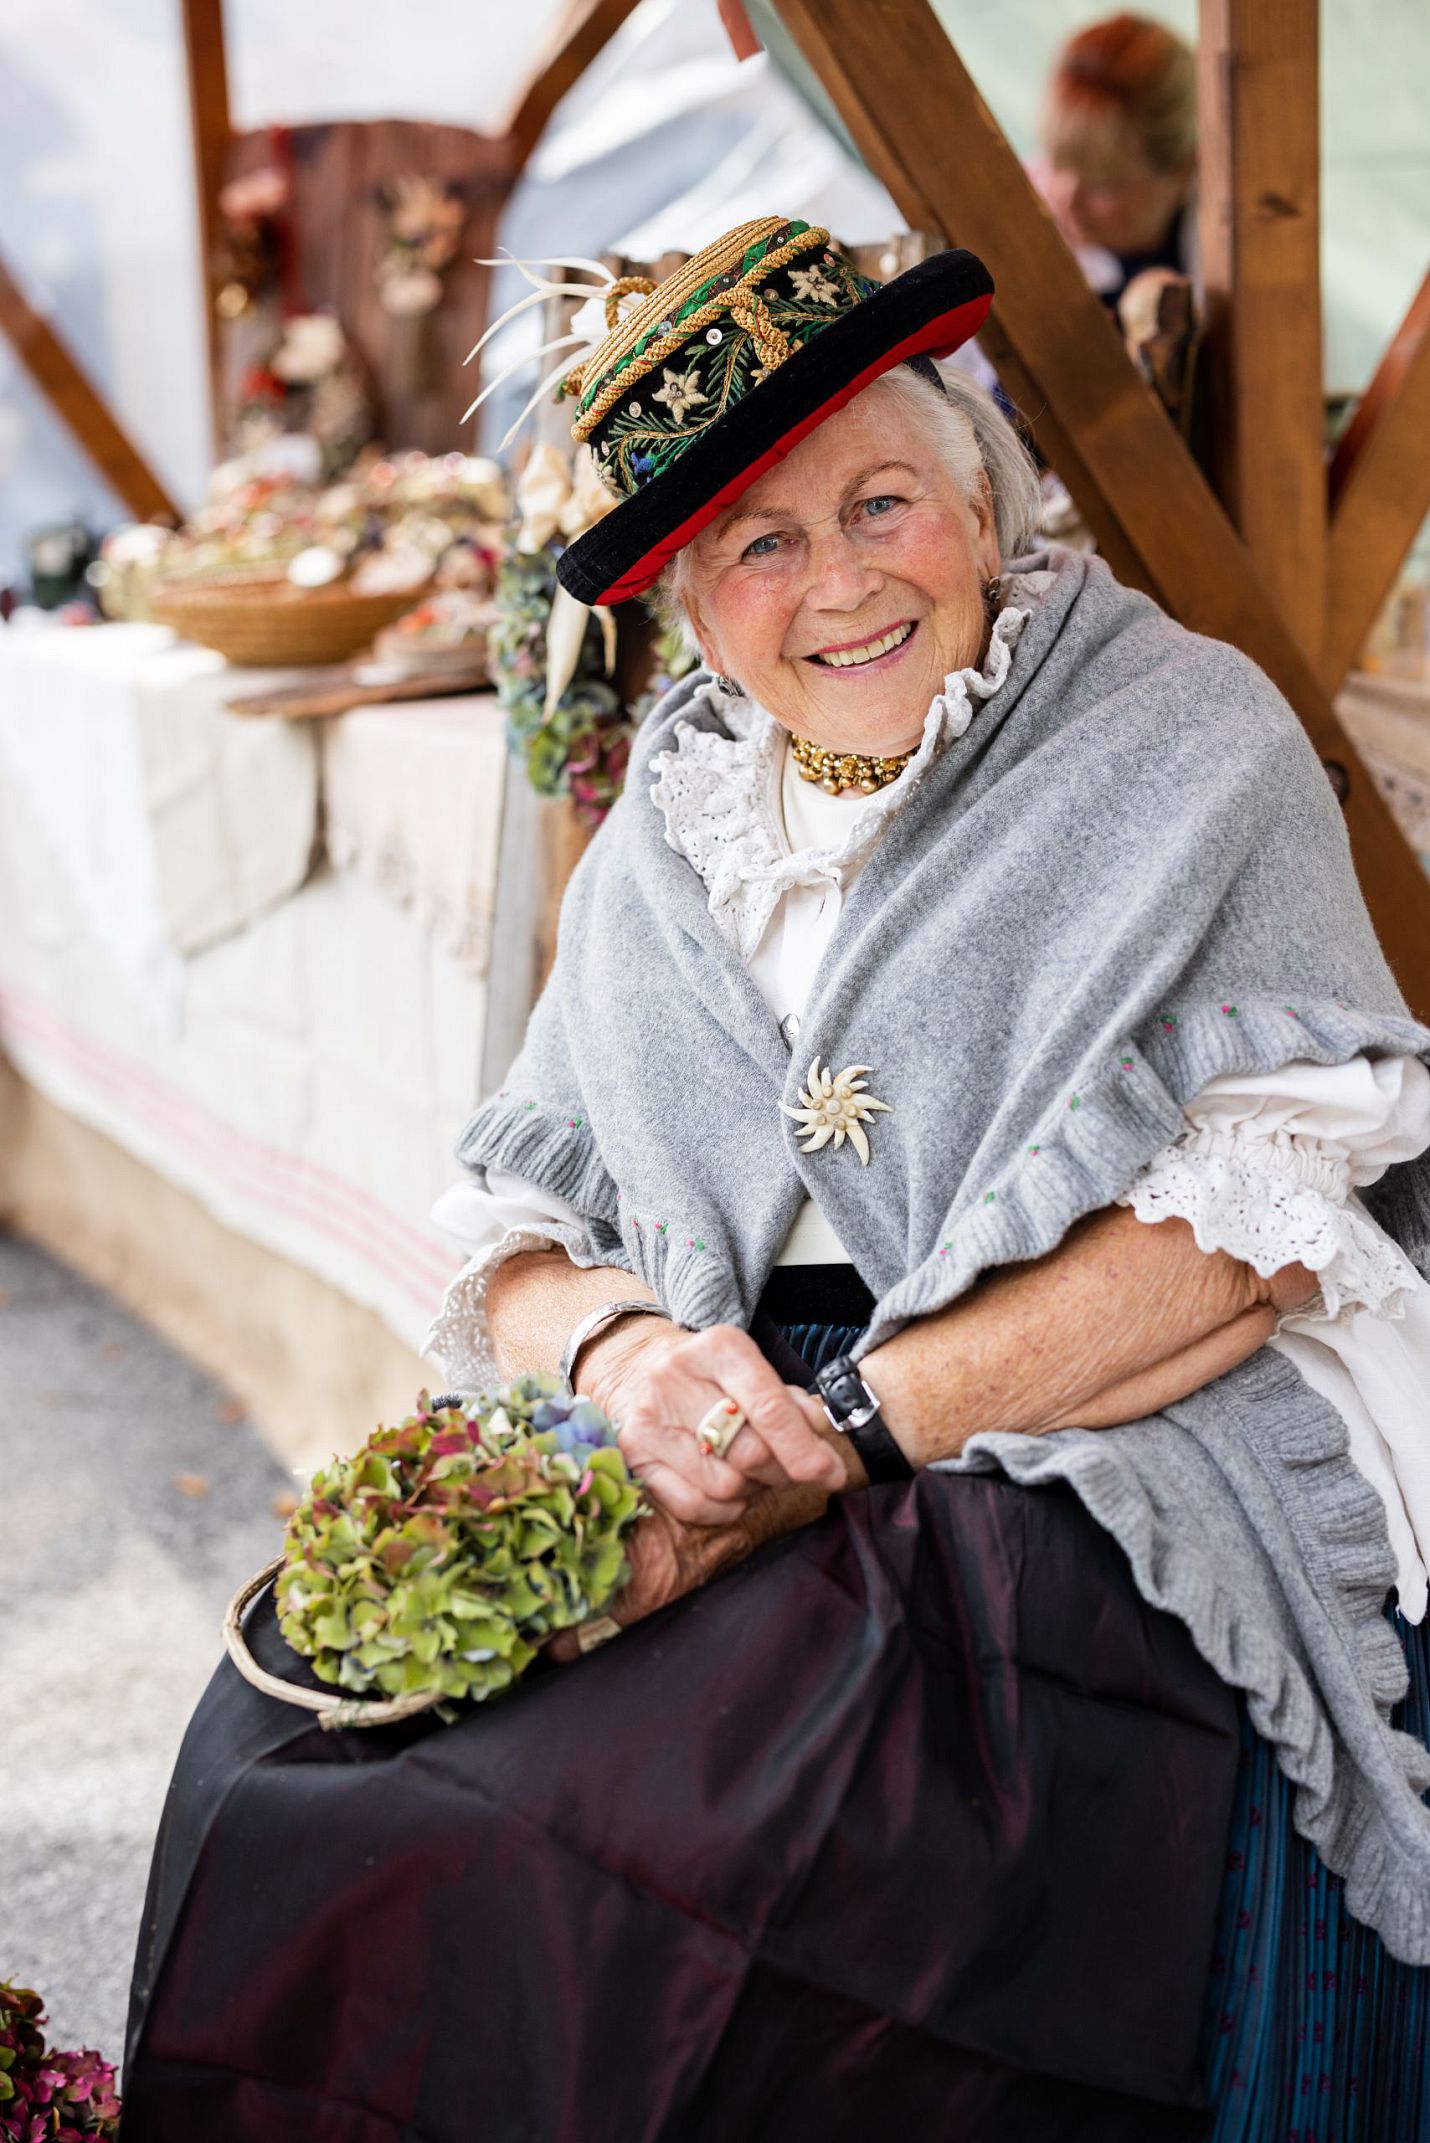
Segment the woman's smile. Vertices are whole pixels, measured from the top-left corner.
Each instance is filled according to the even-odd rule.
[[[812,653],[803,659],[834,675],[847,678],[885,672],[899,662],[912,644],[918,629],[918,621],[907,619],[880,630],[860,641],[840,643]]]

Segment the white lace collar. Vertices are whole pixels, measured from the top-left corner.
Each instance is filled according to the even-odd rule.
[[[916,752],[897,779],[848,812],[848,830],[836,846],[791,851],[785,833],[779,799],[787,732],[765,709],[746,697],[724,698],[712,681],[691,703],[713,706],[728,734],[697,728],[687,719],[676,724],[674,745],[652,760],[651,800],[665,815],[667,844],[687,857],[707,888],[710,914],[746,963],[753,957],[778,903],[792,887],[839,876],[866,861],[890,819],[917,786],[926,768],[946,743],[965,734],[979,703],[988,701],[1007,679],[1014,649],[1032,611],[1010,600],[996,617],[983,665],[950,673],[930,707]],[[1039,571],[1012,582],[1009,594],[1035,601],[1051,582],[1051,574]]]

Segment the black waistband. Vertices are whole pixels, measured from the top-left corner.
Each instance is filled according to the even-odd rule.
[[[775,1325],[786,1326],[811,1324],[864,1325],[870,1321],[875,1299],[851,1263],[777,1266],[769,1275],[758,1307]]]

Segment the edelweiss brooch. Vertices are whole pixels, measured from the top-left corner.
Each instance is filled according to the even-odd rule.
[[[806,1140],[800,1151],[808,1153],[818,1150],[831,1141],[836,1149],[848,1138],[863,1165],[868,1166],[870,1151],[868,1137],[862,1126],[876,1112],[892,1113],[890,1106],[865,1091],[868,1066],[853,1065],[835,1075],[821,1068],[818,1056],[812,1062],[806,1087],[800,1090],[798,1109],[781,1102],[780,1109],[799,1123],[798,1136]]]

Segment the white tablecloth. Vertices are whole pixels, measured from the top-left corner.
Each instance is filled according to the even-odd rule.
[[[502,718],[490,694],[364,708],[326,725],[321,749],[325,847],[335,867],[352,873],[411,913],[458,965],[475,976],[486,974],[490,958],[497,847],[500,835],[505,764]]]
[[[452,1142],[478,1096],[502,776],[501,717],[492,696],[362,710],[329,723],[290,724],[221,714],[223,696],[261,681],[144,627],[0,636],[0,1048],[36,1088],[199,1199],[231,1228],[313,1272],[381,1316],[400,1339],[416,1347],[461,1256],[428,1220],[453,1171]],[[326,768],[345,867],[310,861]]]
[[[312,860],[317,829],[317,740],[303,725],[232,718],[222,708],[237,688],[268,689],[293,673],[234,672],[213,652],[175,641],[169,629],[149,624],[0,630],[0,766],[42,826],[88,928],[129,980],[152,1019],[172,1030],[179,1016],[184,984],[184,958],[241,928],[302,885]]]

